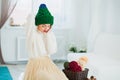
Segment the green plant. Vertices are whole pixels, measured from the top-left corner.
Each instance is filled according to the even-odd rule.
[[[77,48],[76,47],[72,47],[68,50],[74,53],[78,52],[77,51]]]
[[[70,47],[69,51],[73,52],[74,53],[86,53],[87,52],[86,49],[77,50],[77,47],[73,46],[71,47]]]
[[[79,53],[86,53],[86,50],[80,50]]]

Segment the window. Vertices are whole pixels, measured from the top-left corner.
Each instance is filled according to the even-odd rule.
[[[10,25],[13,26],[18,26],[22,25],[25,21],[26,18],[31,11],[31,1],[29,0],[19,0],[13,12],[10,17]]]

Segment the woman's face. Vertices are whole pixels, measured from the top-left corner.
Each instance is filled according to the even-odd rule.
[[[51,28],[50,24],[42,24],[38,25],[37,29],[42,32],[43,32],[47,33]]]

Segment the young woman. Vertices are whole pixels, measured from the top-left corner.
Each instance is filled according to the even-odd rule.
[[[41,4],[38,11],[37,15],[35,16],[35,25],[37,26],[33,27],[34,23],[34,21],[31,20],[34,20],[33,14],[32,16],[31,14],[28,18],[26,25],[26,33],[27,38],[26,43],[27,41],[27,46],[29,53],[29,60],[27,64],[24,76],[24,80],[68,80],[62,71],[60,70],[59,69],[53,62],[50,58],[50,55],[54,53],[56,53],[57,49],[56,39],[54,34],[53,33],[51,29],[53,24],[54,19],[53,17],[47,8],[45,4]]]

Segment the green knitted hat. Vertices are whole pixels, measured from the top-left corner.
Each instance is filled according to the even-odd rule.
[[[35,18],[35,25],[37,26],[41,24],[48,24],[53,25],[53,22],[54,18],[51,14],[47,8],[45,4],[41,4],[39,8],[38,12]]]

